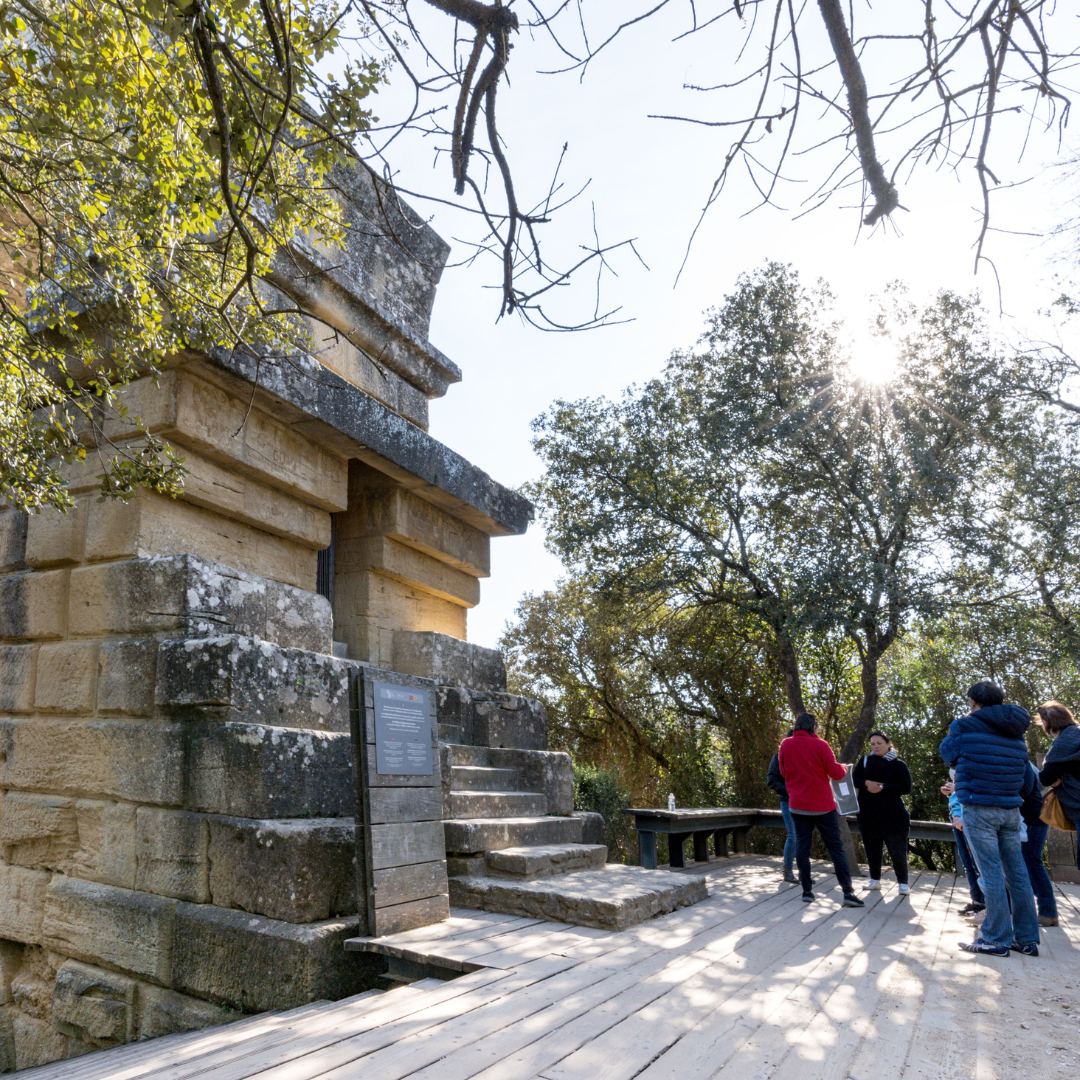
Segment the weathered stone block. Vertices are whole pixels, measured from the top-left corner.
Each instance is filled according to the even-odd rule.
[[[0,638],[46,640],[64,636],[66,628],[67,595],[69,570],[54,570],[8,574],[0,577]]]
[[[234,633],[270,640],[284,647],[301,647],[328,654],[331,650],[333,616],[326,599],[191,555],[174,555],[130,560],[72,570],[71,603],[71,633],[80,636],[125,634],[131,636],[155,634],[188,637],[211,637]],[[27,575],[13,575],[0,583]],[[0,634],[8,637],[28,634]]]
[[[249,399],[232,394],[183,370],[172,370],[159,378],[156,386],[150,378],[138,380],[120,389],[121,398],[149,429],[240,472],[329,511],[345,510],[347,493],[347,461],[258,409],[249,407]],[[128,421],[120,418],[106,422],[105,433],[111,440],[124,439],[137,434]]]
[[[347,664],[329,655],[279,647],[268,642],[240,636],[165,641],[160,645],[155,702],[165,708],[197,708],[202,715],[212,718],[299,728],[349,731]]]
[[[112,500],[93,504],[87,529],[86,552],[88,561],[194,553],[227,566],[305,588],[314,588],[316,556],[312,547],[232,519],[227,515],[149,492],[141,492],[125,504]]]
[[[481,647],[448,635],[429,631],[413,631],[399,630],[394,633],[392,668],[403,673],[433,679],[439,684],[468,687],[474,690],[506,692],[506,675],[504,661],[500,650]]]
[[[0,864],[0,937],[25,944],[40,944],[42,940],[42,925],[46,899],[46,892],[52,876],[48,872]]]
[[[171,1034],[231,1022],[241,1015],[234,1010],[215,1005],[208,1002],[149,984],[140,983],[138,990],[138,1033],[140,1039],[151,1039]]]
[[[338,573],[353,573],[369,570],[458,605],[472,607],[479,603],[480,587],[477,578],[435,559],[428,554],[386,537],[377,536],[357,538],[337,543],[335,551],[335,568]]]
[[[133,979],[81,963],[70,960],[61,965],[54,984],[52,1008],[54,1023],[60,1032],[90,1041],[128,1042],[135,1036],[135,1002],[137,983]]]
[[[78,835],[78,848],[73,854],[68,865],[60,867],[65,873],[102,883],[131,889],[135,888],[137,868],[136,849],[136,807],[131,804],[97,800],[80,800],[75,803],[75,812]]]
[[[117,720],[85,721],[43,716],[32,719],[0,719],[0,787],[34,791],[49,791],[78,795],[90,790],[109,797],[140,803],[181,805],[185,787],[185,728],[179,724]]]
[[[86,503],[80,499],[67,513],[51,508],[45,508],[28,516],[26,531],[26,563],[34,567],[43,567],[69,565],[82,561],[83,545],[86,523]]]
[[[547,716],[543,704],[536,700],[503,693],[479,692],[461,686],[440,686],[438,692],[438,722],[460,727],[468,744],[496,748],[535,750],[546,750],[548,745]]]
[[[40,646],[37,657],[35,703],[37,710],[44,711],[87,714],[93,711],[95,699],[98,658],[97,642],[64,642]]]
[[[334,621],[333,611],[329,599],[314,592],[298,588],[276,581],[267,581],[266,624],[265,638],[283,647],[294,648],[323,654],[331,653]]]
[[[136,888],[141,891],[205,904],[210,900],[208,848],[209,836],[207,820],[204,815],[181,811],[140,806],[136,815],[136,851],[137,859]]]
[[[260,820],[212,816],[209,820],[210,891],[215,906],[234,908],[294,923],[309,923],[357,912],[354,827],[351,821],[338,819]]]
[[[21,1012],[47,1020],[51,1019],[52,991],[57,969],[63,958],[56,958],[39,946],[28,946],[23,949],[22,962],[12,978],[11,989],[13,1002]]]
[[[345,541],[361,537],[384,536],[422,552],[441,562],[478,577],[487,577],[490,571],[490,540],[489,536],[404,487],[385,473],[355,459],[350,462],[349,485],[350,502],[348,511],[338,517],[336,525],[338,541]]]
[[[351,737],[346,733],[314,731],[234,723],[210,725],[190,725],[185,732],[187,743],[183,803],[189,809],[248,818],[285,818],[306,815],[321,817],[351,817],[355,807],[355,789],[352,768]]]
[[[153,639],[128,641],[103,641],[98,652],[99,667],[97,685],[97,707],[99,712],[114,712],[140,716],[151,715],[154,711],[154,690],[158,642]]]
[[[573,773],[570,755],[562,752],[542,750],[524,750],[492,748],[489,757],[492,767],[516,769],[520,780],[520,789],[528,791],[544,793],[547,805],[546,814],[565,817],[573,812]]]
[[[26,541],[28,522],[28,514],[12,509],[0,511],[0,572],[25,568]]]
[[[12,864],[37,869],[59,869],[67,862],[78,846],[78,833],[73,799],[60,796],[9,791],[0,805],[0,839],[6,861]]]
[[[606,844],[606,829],[603,816],[598,813],[575,811],[572,817],[581,821],[582,825],[582,843],[597,845]]]
[[[559,876],[519,881],[487,877],[449,879],[450,901],[456,905],[527,917],[539,918],[617,931],[708,898],[706,878],[618,864],[610,864],[601,869],[579,871]]]
[[[104,964],[169,985],[172,969],[173,919],[177,901],[149,894],[56,875],[48,888],[41,934],[46,947],[61,954],[93,964]]]
[[[173,988],[248,1012],[292,1008],[317,999],[337,999],[373,987],[378,965],[354,962],[353,955],[345,952],[342,941],[357,934],[357,919],[339,919],[301,926],[215,906],[179,904],[176,911],[173,980]]]
[[[7,645],[0,647],[0,712],[29,712],[33,704],[34,682],[34,645]]]
[[[93,1044],[61,1033],[47,1021],[15,1012],[13,1016],[13,1028],[15,1059],[15,1069],[21,1070],[79,1056],[95,1049]]]
[[[326,511],[219,464],[200,454],[187,450],[183,456],[186,472],[181,500],[205,508],[270,533],[295,541],[313,549],[325,548],[330,542],[330,515]]]
[[[262,636],[265,626],[266,583],[261,579],[188,554],[140,559],[78,569],[72,572],[71,597],[71,632],[76,635],[173,633],[191,637],[236,632]]]

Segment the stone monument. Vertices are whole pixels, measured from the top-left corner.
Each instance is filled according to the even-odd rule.
[[[182,453],[189,476],[177,500],[143,492],[126,503],[97,500],[96,453],[66,474],[76,505],[70,513],[0,514],[0,1070],[55,1060],[98,1047],[362,990],[378,973],[376,958],[346,953],[341,942],[358,931],[347,674],[350,662],[447,682],[505,690],[501,660],[465,644],[467,616],[489,571],[490,537],[523,533],[531,519],[531,505],[428,435],[428,403],[461,378],[458,368],[427,341],[430,312],[448,246],[359,170],[336,178],[350,228],[345,252],[298,244],[278,257],[269,283],[315,315],[313,352],[270,361],[232,352],[179,356],[160,379],[136,381],[121,392],[130,413]],[[399,902],[446,910],[446,872],[419,881]],[[428,821],[412,823],[418,835],[441,837],[442,787],[437,776]],[[116,445],[139,436],[124,420],[113,420],[104,433]]]

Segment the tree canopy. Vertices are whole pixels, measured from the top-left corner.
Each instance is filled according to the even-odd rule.
[[[18,0],[0,5],[0,497],[21,509],[69,505],[60,464],[86,457],[88,444],[103,447],[102,492],[123,497],[140,484],[173,492],[183,468],[167,448],[151,436],[119,453],[104,440],[102,417],[118,405],[114,388],[188,349],[239,348],[279,356],[308,339],[294,307],[259,284],[271,260],[294,237],[310,231],[332,247],[346,225],[327,179],[335,166],[356,159],[355,141],[372,123],[366,98],[384,74],[375,61],[339,64],[335,78],[322,73],[329,54],[341,48],[343,7],[334,0],[218,0]]]
[[[947,293],[920,309],[898,292],[884,302],[877,328],[894,336],[901,360],[890,381],[876,386],[851,375],[845,343],[827,289],[806,290],[791,269],[772,263],[741,281],[710,318],[698,350],[674,353],[661,376],[618,400],[559,402],[536,422],[536,445],[547,471],[535,488],[554,549],[575,573],[587,574],[614,594],[653,599],[690,612],[723,606],[763,627],[793,715],[808,709],[799,654],[806,637],[839,632],[858,655],[862,701],[841,753],[846,760],[859,751],[878,714],[880,663],[914,621],[1021,599],[1054,620],[1047,593],[1069,613],[1075,603],[1074,557],[1061,533],[1071,518],[1071,485],[1080,474],[1075,441],[1049,437],[1044,427],[1063,424],[1061,409],[1040,409],[1031,396],[1030,373],[1041,368],[1041,356],[1008,357],[988,335],[975,302]]]

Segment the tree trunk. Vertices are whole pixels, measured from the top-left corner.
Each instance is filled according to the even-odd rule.
[[[794,644],[785,633],[778,631],[776,635],[776,647],[777,663],[783,678],[789,706],[793,715],[797,717],[807,711],[804,704],[798,659]]]
[[[868,649],[864,656],[860,673],[863,692],[863,700],[856,726],[841,750],[839,757],[842,762],[852,762],[861,754],[867,737],[874,727],[879,699],[878,670],[879,652]]]

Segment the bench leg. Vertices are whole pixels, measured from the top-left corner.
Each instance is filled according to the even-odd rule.
[[[657,869],[657,857],[655,833],[651,832],[639,831],[638,834],[640,859],[642,867],[652,869]]]
[[[697,863],[707,863],[709,859],[708,846],[709,832],[694,832],[693,837],[694,861]]]
[[[747,852],[747,840],[748,828],[741,828],[733,831],[733,848],[736,853],[743,854]]]
[[[685,867],[684,849],[685,841],[692,834],[688,833],[671,833],[669,836],[669,866],[673,868],[681,868]]]
[[[728,847],[728,830],[718,829],[713,832],[715,854],[719,857],[725,858],[729,856]]]

